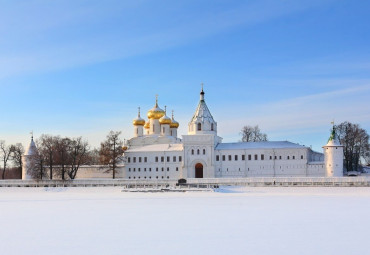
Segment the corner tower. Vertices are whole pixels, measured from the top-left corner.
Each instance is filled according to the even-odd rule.
[[[325,162],[326,176],[327,177],[342,177],[343,175],[343,147],[340,143],[337,137],[335,127],[333,124],[332,132],[327,144],[323,146]]]
[[[25,153],[22,157],[22,180],[28,180],[33,179],[31,172],[35,166],[35,159],[38,154],[38,152],[37,148],[33,139],[33,135],[32,135],[30,144],[29,145],[25,152]]]
[[[203,134],[210,134],[217,135],[217,124],[214,120],[206,104],[204,99],[205,93],[203,90],[203,83],[202,85],[202,89],[200,93],[200,100],[196,110],[191,120],[188,125],[188,135]]]

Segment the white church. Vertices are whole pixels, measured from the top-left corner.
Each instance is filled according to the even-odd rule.
[[[334,128],[327,144],[323,147],[324,153],[315,152],[311,148],[287,141],[248,142],[222,143],[222,138],[217,135],[217,124],[205,102],[205,94],[202,88],[198,105],[193,116],[188,124],[188,134],[178,138],[177,130],[179,126],[172,113],[172,118],[168,117],[166,111],[160,108],[157,99],[154,107],[147,112],[147,121],[140,116],[140,108],[137,118],[133,120],[134,136],[126,142],[124,149],[124,159],[117,175],[118,178],[148,180],[165,179],[174,180],[192,178],[232,178],[255,177],[338,177],[343,176],[343,146],[338,142]],[[22,179],[29,179],[27,172],[27,159],[33,154],[37,152],[33,139],[23,159],[23,168]],[[104,177],[92,167],[86,166],[77,177],[82,178],[99,178]]]

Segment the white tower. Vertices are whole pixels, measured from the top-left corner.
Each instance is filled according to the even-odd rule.
[[[133,120],[134,130],[134,137],[139,137],[143,136],[143,127],[145,124],[145,120],[140,117],[140,106],[138,109],[138,116],[137,118]]]
[[[25,153],[22,157],[22,180],[26,180],[33,179],[31,173],[30,173],[33,167],[34,169],[35,163],[35,158],[38,154],[38,151],[33,139],[33,135],[32,135],[30,144],[29,145],[25,152]]]
[[[326,177],[342,177],[343,175],[343,147],[340,143],[336,135],[336,133],[335,126],[333,126],[332,132],[327,144],[327,145],[323,146],[324,151],[325,165],[326,173]]]
[[[182,175],[182,178],[215,178],[214,168],[215,158],[214,150],[218,143],[220,143],[222,139],[217,136],[217,124],[214,120],[204,100],[204,96],[203,85],[200,95],[200,100],[196,110],[191,120],[188,125],[189,129],[188,134],[183,136],[184,155],[184,163]]]

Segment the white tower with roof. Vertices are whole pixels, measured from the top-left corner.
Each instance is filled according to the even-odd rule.
[[[337,137],[335,127],[333,124],[332,132],[327,144],[323,146],[325,162],[326,176],[327,177],[342,177],[343,175],[343,147],[340,143]]]
[[[193,116],[188,125],[188,135],[183,135],[184,157],[183,178],[215,178],[215,169],[214,165],[215,161],[215,148],[222,139],[217,136],[217,125],[205,102],[204,96],[205,94],[203,90],[203,83],[202,85],[202,89],[200,93],[200,100]]]
[[[33,179],[32,175],[31,174],[32,169],[34,166],[35,162],[35,158],[38,154],[38,152],[37,148],[33,139],[33,135],[32,133],[31,141],[28,147],[25,152],[25,153],[22,157],[22,180],[26,180]]]

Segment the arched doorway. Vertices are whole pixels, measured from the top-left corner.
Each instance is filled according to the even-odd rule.
[[[195,166],[195,178],[203,178],[203,165],[201,163],[197,163]]]

